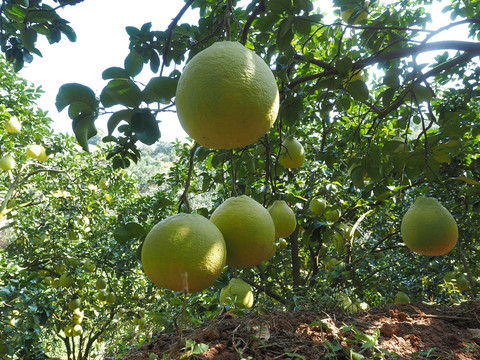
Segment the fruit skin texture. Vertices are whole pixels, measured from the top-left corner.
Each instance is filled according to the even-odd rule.
[[[327,205],[326,200],[318,198],[319,197],[315,197],[310,201],[309,208],[313,213],[314,213],[319,215],[323,213],[324,213],[325,210]]]
[[[179,80],[176,92],[176,105],[178,118],[185,131],[202,146],[220,149],[226,149],[242,147],[251,144],[267,133],[275,121],[278,113],[279,105],[279,95],[275,79],[271,70],[263,60],[251,50],[236,42],[224,41],[216,43],[194,56],[187,65]]]
[[[404,215],[401,225],[401,233],[404,241],[408,248],[419,254],[433,256],[444,255],[454,248],[458,239],[458,228],[455,220],[448,210],[440,204],[436,198],[420,196]]]
[[[283,167],[288,168],[297,168],[301,166],[304,162],[305,158],[305,152],[303,147],[301,143],[296,139],[292,137],[288,137],[283,141],[281,150],[279,158],[279,162]]]
[[[225,240],[227,252],[226,264],[233,267],[240,268],[245,268],[255,266],[269,259],[275,253],[275,226],[272,218],[267,210],[260,204],[251,198],[245,195],[229,198],[216,209],[212,214],[210,219],[221,231]]]
[[[146,276],[158,286],[177,291],[183,290],[186,284],[188,292],[195,292],[200,291],[212,285],[218,277],[224,268],[226,256],[226,245],[220,230],[207,219],[200,215],[180,213],[169,217],[156,224],[147,235],[142,248],[141,259]]]
[[[240,308],[252,308],[254,301],[254,295],[251,289],[250,285],[241,279],[237,278],[232,278],[226,287],[221,290],[219,299],[223,303],[228,305],[233,304]]]
[[[12,155],[11,154],[7,154],[0,159],[0,169],[7,171],[14,169],[16,165],[16,163]]]
[[[285,238],[291,235],[295,229],[297,224],[296,218],[294,213],[292,209],[288,206],[286,202],[282,200],[276,200],[273,204],[268,210],[273,220],[275,228],[275,238]]]

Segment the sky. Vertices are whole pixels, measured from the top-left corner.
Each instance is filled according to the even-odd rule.
[[[80,4],[59,10],[59,14],[70,22],[77,35],[77,41],[72,43],[63,36],[60,43],[50,45],[42,35],[37,44],[44,58],[35,56],[33,62],[20,71],[19,75],[37,86],[41,86],[45,92],[37,103],[41,109],[49,111],[49,115],[54,121],[54,131],[72,133],[70,120],[65,110],[59,114],[55,107],[55,98],[59,88],[65,83],[76,82],[91,87],[98,95],[107,82],[101,79],[102,72],[110,66],[123,66],[123,61],[128,53],[128,36],[125,30],[126,26],[141,27],[144,23],[152,22],[152,29],[164,31],[185,3],[181,0],[103,0],[86,0]],[[186,136],[174,113],[166,113],[159,117],[162,136],[161,140],[172,141]],[[437,12],[434,17],[436,23],[430,27],[436,29],[450,20],[438,11],[443,7],[436,4],[434,8]],[[199,16],[198,10],[189,9],[180,22],[196,22]],[[106,129],[107,116],[102,116],[96,122],[97,128]],[[146,65],[141,75],[145,77],[147,83],[149,77],[155,76]],[[457,28],[452,34],[460,39]],[[325,0],[319,0],[323,5]],[[393,0],[384,0],[385,3]]]

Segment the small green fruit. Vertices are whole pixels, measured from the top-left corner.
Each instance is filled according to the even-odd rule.
[[[410,299],[408,295],[405,293],[401,291],[398,291],[395,297],[394,301],[396,304],[405,303],[410,303]]]
[[[325,217],[327,221],[335,222],[338,221],[341,215],[341,214],[340,210],[333,208],[331,209],[327,209],[327,211],[325,213]]]
[[[101,278],[97,279],[95,286],[97,290],[101,290],[106,289],[107,285],[107,281],[105,279]]]
[[[317,198],[319,197],[315,197],[310,201],[309,208],[309,209],[314,213],[319,215],[324,213],[327,206],[327,203],[325,199]]]
[[[59,285],[66,288],[72,285],[74,281],[73,277],[69,274],[67,273],[63,273],[60,278],[59,281]]]
[[[249,284],[242,280],[238,278],[232,278],[226,287],[221,290],[220,295],[220,302],[231,305],[235,305],[240,308],[252,308],[254,301],[254,297],[253,293]]]
[[[68,303],[68,307],[70,310],[74,310],[79,308],[81,304],[81,302],[79,298],[75,298]]]

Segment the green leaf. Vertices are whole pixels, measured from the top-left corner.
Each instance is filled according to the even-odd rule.
[[[132,77],[134,77],[140,73],[142,71],[143,67],[143,59],[141,55],[137,52],[133,50],[132,50],[126,58],[124,62],[125,69],[128,74]]]
[[[292,23],[290,19],[291,18],[288,18],[283,20],[280,24],[279,29],[277,35],[277,46],[280,51],[283,52],[287,51],[290,47],[292,41],[294,37],[294,34],[292,30]]]
[[[115,229],[113,234],[116,241],[122,244],[126,243],[129,240],[140,237],[147,234],[147,231],[139,224],[134,222],[130,222],[126,224],[119,226]]]
[[[97,131],[94,124],[95,116],[91,115],[82,115],[74,119],[72,123],[72,127],[76,138],[79,144],[85,151],[89,152],[88,145],[88,140],[97,134]]]
[[[106,80],[113,79],[126,79],[130,78],[128,73],[125,69],[118,67],[110,67],[103,71],[102,75],[102,79]]]
[[[358,100],[363,101],[367,100],[369,96],[369,90],[366,84],[361,80],[356,80],[351,82],[350,82],[347,87],[347,91],[352,95],[352,97]]]
[[[337,69],[339,73],[344,74],[348,74],[351,72],[353,63],[352,59],[350,57],[346,57],[341,59],[340,59],[337,64]]]
[[[134,131],[138,139],[143,143],[147,145],[151,145],[155,143],[160,137],[160,132],[158,124],[153,114],[148,110],[143,110],[138,112],[131,117],[130,124],[132,131]]]
[[[468,184],[470,185],[474,185],[479,186],[480,184],[480,182],[477,181],[464,176],[459,176],[454,179],[456,180],[463,181]]]
[[[74,103],[82,104],[84,111],[89,110],[88,112],[95,113],[97,112],[98,105],[98,101],[96,97],[94,92],[89,87],[76,83],[69,83],[61,86],[57,95],[55,104],[58,111],[60,112],[66,107]]]
[[[119,104],[129,107],[135,108],[139,106],[142,100],[141,95],[141,91],[137,85],[133,81],[129,79],[115,79],[111,80],[103,90],[100,97],[102,104],[106,107],[108,107]]]
[[[426,101],[430,101],[433,97],[434,95],[432,92],[432,90],[424,86],[419,85],[415,85],[413,89],[416,98],[419,103]]]
[[[170,102],[175,95],[178,82],[178,79],[171,78],[167,77],[155,77],[157,78],[152,78],[146,86],[143,91],[143,100],[149,104],[154,102],[158,102],[166,104]]]
[[[268,0],[267,5],[267,7],[271,12],[276,13],[282,13],[286,11],[291,12],[292,1],[290,0]]]
[[[59,18],[57,14],[53,11],[47,11],[41,10],[35,11],[29,11],[27,20],[30,22],[35,23],[44,23],[51,22],[58,19]]]
[[[296,17],[293,24],[296,33],[303,35],[309,35],[311,31],[311,27],[312,23],[307,18],[303,17]]]
[[[131,117],[138,111],[131,109],[124,109],[126,110],[121,110],[116,112],[112,114],[107,123],[108,134],[110,135],[114,132],[118,125],[122,120],[129,122],[130,122]]]
[[[16,4],[5,5],[5,14],[9,19],[14,21],[17,22],[23,22],[25,19],[27,13],[26,9],[25,9],[20,6]]]

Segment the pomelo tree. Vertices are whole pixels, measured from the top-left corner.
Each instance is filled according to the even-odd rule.
[[[58,111],[68,111],[77,141],[85,151],[89,149],[88,140],[96,134],[95,122],[98,116],[108,116],[108,134],[102,140],[109,145],[107,158],[114,171],[135,166],[142,154],[141,145],[152,146],[162,139],[157,122],[174,107],[177,84],[186,62],[217,41],[236,41],[254,51],[270,68],[275,76],[280,96],[280,111],[275,123],[266,135],[250,145],[233,149],[214,149],[202,146],[193,140],[176,145],[177,158],[167,174],[159,174],[154,178],[161,190],[148,199],[136,199],[130,204],[121,222],[106,222],[97,236],[108,244],[106,233],[114,228],[131,251],[141,246],[142,236],[157,222],[176,212],[196,212],[208,217],[230,196],[248,195],[268,209],[276,200],[284,200],[295,212],[297,226],[285,243],[278,240],[278,252],[270,259],[255,267],[237,270],[228,267],[214,287],[189,297],[189,306],[208,313],[208,303],[231,278],[239,277],[255,289],[257,307],[283,306],[297,309],[319,303],[351,309],[363,302],[375,305],[392,302],[399,291],[406,293],[412,301],[421,300],[451,302],[474,296],[478,291],[478,198],[480,190],[478,151],[480,129],[477,120],[480,108],[477,87],[480,73],[476,59],[480,54],[478,41],[480,5],[475,2],[454,0],[441,2],[451,22],[440,25],[432,24],[431,1],[392,1],[334,0],[332,6],[307,0],[209,1],[188,0],[175,18],[163,29],[153,29],[150,23],[126,27],[130,51],[122,67],[110,67],[101,75],[108,83],[98,95],[86,84],[70,83],[60,87],[56,103]],[[420,195],[436,197],[453,216],[458,225],[459,241],[449,254],[436,257],[413,254],[403,243],[400,231],[401,218]],[[295,138],[303,147],[305,159],[299,167],[284,167],[280,159],[287,139]],[[459,28],[467,26],[469,38],[438,40],[438,36]],[[169,305],[182,305],[173,293],[148,287]],[[469,287],[450,286],[443,274],[454,271],[454,278],[466,277]],[[182,23],[182,17],[189,7],[199,9],[199,23]],[[310,200],[315,197],[326,200],[325,208],[316,212],[309,209]],[[155,74],[146,84],[137,80],[137,76],[149,68]],[[193,201],[203,193],[210,197],[207,203]],[[101,203],[91,204],[93,211],[100,211]],[[150,297],[141,299],[146,307]],[[125,265],[138,270],[138,264]],[[435,56],[423,57],[434,50]]]
[[[275,76],[280,93],[280,110],[275,124],[264,137],[248,146],[231,150],[211,149],[192,142],[184,158],[188,175],[181,201],[185,204],[184,211],[199,211],[209,215],[218,203],[206,209],[192,209],[188,203],[189,192],[210,191],[220,201],[232,195],[248,194],[267,207],[278,199],[286,200],[296,211],[299,228],[288,238],[291,272],[287,274],[274,259],[259,273],[246,271],[246,276],[261,284],[258,289],[277,288],[270,294],[286,293],[290,304],[294,294],[310,295],[312,286],[333,284],[336,292],[345,291],[356,297],[366,296],[371,302],[386,301],[399,286],[408,286],[420,298],[424,292],[434,297],[442,280],[433,274],[452,268],[469,274],[471,285],[475,286],[476,270],[471,266],[478,236],[470,224],[477,191],[476,158],[478,99],[475,94],[478,75],[475,59],[480,53],[477,40],[479,7],[475,2],[443,1],[443,12],[449,14],[451,22],[442,26],[432,25],[431,9],[426,1],[392,2],[353,0],[335,0],[332,5],[309,1],[253,1],[246,4],[235,1],[215,2],[190,0],[164,30],[152,29],[150,22],[139,27],[126,27],[131,49],[122,66],[106,69],[102,76],[109,82],[99,95],[81,84],[66,84],[58,91],[57,110],[84,108],[83,112],[70,111],[78,141],[86,150],[88,137],[95,131],[95,120],[98,115],[110,111],[106,141],[116,145],[112,158],[114,167],[125,167],[138,158],[137,143],[152,144],[160,139],[157,120],[175,104],[175,91],[184,63],[215,42],[228,40],[236,41],[253,50],[269,65]],[[453,252],[442,258],[417,257],[409,252],[401,240],[399,224],[409,205],[422,193],[437,197],[452,212],[460,227],[460,241]],[[294,137],[304,146],[306,163],[296,169],[284,168],[279,160],[286,140]],[[469,39],[441,41],[436,37],[461,26],[468,27]],[[316,195],[326,199],[328,204],[324,215],[317,215],[308,210],[309,200]],[[189,7],[199,9],[201,18],[197,25],[182,23],[182,16]],[[146,85],[137,82],[135,77],[148,67],[156,74]],[[419,265],[430,268],[431,277],[415,276],[413,269]],[[286,278],[280,286],[264,282],[269,276]],[[397,264],[405,259],[411,263],[398,273]],[[328,264],[332,257],[338,264],[331,269]],[[423,55],[437,50],[436,55],[426,59]],[[379,282],[384,291],[379,293]]]

